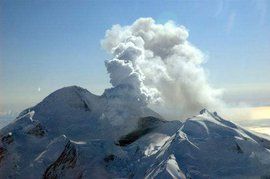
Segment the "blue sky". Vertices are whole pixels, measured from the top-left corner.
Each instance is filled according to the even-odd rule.
[[[1,0],[0,5],[0,111],[2,115],[11,110],[17,112],[38,102],[56,89],[70,85],[79,85],[94,93],[101,94],[105,88],[110,86],[108,76],[103,62],[109,57],[100,45],[100,41],[103,37],[106,30],[115,24],[128,25],[140,17],[151,17],[160,24],[172,19],[177,25],[183,25],[189,29],[190,36],[188,40],[202,50],[209,57],[204,66],[209,74],[209,80],[212,86],[225,89],[225,100],[229,103],[235,103],[244,102],[254,106],[270,105],[270,8],[270,1],[155,1],[74,1],[39,1]]]

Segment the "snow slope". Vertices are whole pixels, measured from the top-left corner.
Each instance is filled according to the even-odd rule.
[[[122,94],[118,95],[117,88],[109,89],[101,96],[97,96],[77,86],[73,86],[60,89],[50,95],[37,105],[23,111],[12,123],[0,130],[0,178],[137,178],[253,178],[270,177],[270,141],[254,134],[231,122],[223,119],[216,114],[203,109],[200,114],[189,119],[184,122],[176,121],[167,121],[155,112],[148,108],[137,99],[128,97]]]

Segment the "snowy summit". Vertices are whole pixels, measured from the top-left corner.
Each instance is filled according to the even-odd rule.
[[[0,178],[49,178],[248,178],[270,177],[270,141],[254,134],[235,124],[218,116],[216,112],[212,113],[205,109],[200,111],[198,115],[190,118],[183,122],[177,121],[168,121],[150,109],[139,100],[128,96],[119,95],[117,91],[121,86],[107,90],[102,96],[97,96],[77,86],[73,86],[60,89],[51,94],[40,103],[35,106],[25,110],[11,123],[0,130]]]

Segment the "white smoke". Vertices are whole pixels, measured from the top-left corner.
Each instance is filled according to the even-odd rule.
[[[177,26],[171,21],[164,24],[158,24],[151,18],[140,18],[131,25],[127,26],[114,25],[111,29],[106,31],[105,37],[102,41],[102,45],[107,51],[113,55],[113,59],[106,61],[107,70],[110,75],[110,81],[113,87],[122,86],[123,91],[117,90],[118,94],[123,94],[131,96],[142,104],[148,105],[167,117],[177,119],[189,116],[197,113],[201,108],[216,109],[223,105],[220,99],[221,91],[213,88],[209,85],[205,71],[201,65],[205,60],[204,54],[187,40],[189,34],[187,29],[183,26]],[[126,87],[132,89],[127,92]]]

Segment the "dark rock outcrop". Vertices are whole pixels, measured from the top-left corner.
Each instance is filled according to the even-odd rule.
[[[45,131],[39,122],[37,125],[32,128],[28,130],[27,134],[33,135],[39,137],[43,137],[45,135]]]
[[[71,169],[75,167],[77,160],[77,151],[76,147],[73,143],[69,141],[66,145],[63,152],[61,154],[58,159],[47,168],[43,176],[44,179],[48,179],[61,178],[63,177],[68,169]]]
[[[7,151],[4,147],[0,147],[0,165],[1,163],[1,162],[5,155]]]
[[[14,137],[13,137],[12,133],[8,133],[7,135],[3,136],[1,140],[3,144],[10,144],[14,141]]]
[[[134,142],[157,127],[162,123],[166,122],[162,120],[154,117],[152,116],[147,116],[149,117],[144,117],[139,120],[138,123],[138,129],[135,130],[129,133],[128,134],[121,137],[120,138],[116,144],[120,146],[125,146],[130,144]]]

